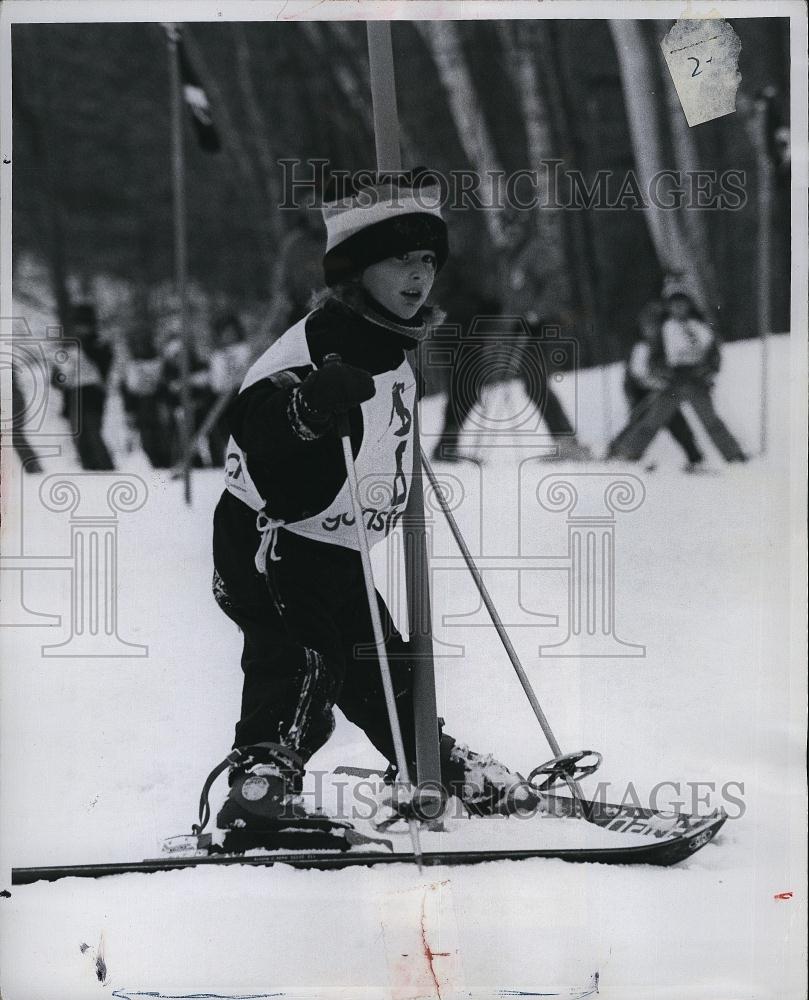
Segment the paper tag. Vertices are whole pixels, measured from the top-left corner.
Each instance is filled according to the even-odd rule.
[[[689,126],[697,125],[734,112],[736,93],[741,81],[738,65],[741,42],[731,25],[718,17],[698,20],[678,20],[661,42],[661,48]]]

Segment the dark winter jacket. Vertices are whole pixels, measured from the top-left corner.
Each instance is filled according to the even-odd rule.
[[[249,475],[265,502],[268,516],[292,522],[311,517],[327,508],[345,484],[345,469],[342,449],[336,433],[331,432],[313,440],[303,439],[291,422],[289,401],[295,388],[314,368],[310,365],[289,369],[292,379],[283,372],[261,379],[239,393],[230,405],[226,417],[232,437],[245,456]],[[305,330],[306,343],[314,365],[320,365],[327,354],[336,353],[346,363],[375,375],[396,370],[405,361],[405,352],[415,346],[416,340],[367,319],[338,301],[330,300],[306,319]],[[253,587],[256,570],[254,562],[258,540],[255,511],[227,489],[220,499],[214,515],[214,562],[230,593]],[[363,439],[362,413],[357,408],[349,414],[352,449],[357,456]]]

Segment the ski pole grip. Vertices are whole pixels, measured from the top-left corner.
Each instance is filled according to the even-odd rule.
[[[335,421],[337,431],[339,438],[348,437],[350,433],[348,417],[347,413],[338,414]],[[338,353],[333,352],[324,356],[323,361],[323,367],[336,363],[340,363],[342,359]]]

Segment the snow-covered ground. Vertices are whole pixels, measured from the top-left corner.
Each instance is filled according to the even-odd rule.
[[[221,486],[218,472],[195,473],[193,505],[184,506],[180,487],[131,454],[122,467],[142,478],[149,495],[141,510],[119,514],[119,635],[149,648],[141,658],[44,658],[40,648],[68,637],[69,573],[25,570],[24,603],[33,611],[63,615],[62,626],[2,629],[2,852],[3,990],[5,1000],[148,995],[288,996],[381,998],[546,995],[682,1000],[795,1000],[804,995],[798,951],[805,911],[802,778],[805,683],[795,656],[791,553],[804,543],[791,504],[789,384],[796,390],[787,337],[770,341],[769,453],[743,466],[727,466],[711,451],[712,474],[685,476],[677,448],[662,434],[647,456],[658,469],[540,461],[508,444],[487,452],[482,472],[470,462],[437,467],[462,499],[455,513],[476,554],[562,556],[568,547],[566,514],[546,511],[536,501],[535,486],[545,474],[603,477],[576,480],[583,495],[627,471],[639,477],[646,495],[637,510],[615,514],[616,632],[624,642],[645,645],[645,657],[559,658],[538,653],[567,635],[567,576],[557,568],[515,575],[503,569],[489,574],[491,589],[563,749],[600,749],[605,762],[584,788],[608,781],[611,797],[647,800],[657,782],[673,782],[658,798],[691,802],[694,782],[713,782],[712,806],[723,804],[722,786],[744,801],[716,841],[674,869],[612,867],[539,860],[418,871],[403,865],[331,872],[226,867],[10,887],[10,866],[130,860],[157,855],[160,837],[189,830],[204,777],[229,749],[240,698],[239,635],[210,597],[210,519]],[[437,640],[463,647],[463,656],[438,656],[438,705],[450,733],[525,772],[551,755],[495,634],[483,622],[471,580],[446,558],[455,553],[446,525],[435,519],[433,600]],[[71,548],[67,514],[47,511],[38,499],[42,476],[19,477],[11,460],[4,483],[4,555],[65,556]],[[717,408],[749,454],[758,450],[759,346],[747,341],[728,346],[715,396]],[[605,411],[618,429],[624,413],[619,370],[580,373],[577,386],[579,438],[603,455]],[[311,762],[314,769],[382,763],[361,733],[342,718],[333,739]],[[443,402],[432,398],[423,407],[425,433],[436,432]],[[47,473],[74,468],[70,452],[44,461]],[[108,972],[102,985],[92,964],[100,947]],[[540,614],[558,616],[558,624],[525,625]],[[569,413],[573,397],[569,378],[559,388]],[[4,598],[20,579],[3,572]]]

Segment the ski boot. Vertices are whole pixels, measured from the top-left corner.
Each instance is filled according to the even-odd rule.
[[[577,437],[561,436],[554,439],[557,449],[557,453],[549,458],[550,461],[588,462],[593,461],[594,456],[589,446],[578,441]]]
[[[274,825],[275,821],[303,817],[305,813],[298,799],[301,792],[304,773],[303,761],[295,752],[279,744],[264,743],[236,749],[230,756],[229,793],[216,818],[216,824],[219,829],[260,828]]]
[[[481,817],[497,815],[530,814],[546,811],[545,800],[540,790],[518,773],[514,772],[490,755],[481,755],[456,742],[451,736],[442,733],[440,739],[441,789],[415,786],[412,790],[395,784],[397,769],[392,763],[384,775],[383,784],[375,797],[377,809],[374,825],[379,829],[388,829],[396,819],[416,818],[429,828],[441,829],[440,825],[453,811],[451,804],[453,798],[459,800],[467,814]]]
[[[545,811],[542,793],[518,773],[514,772],[490,755],[481,755],[472,751],[465,745],[459,744],[450,736],[441,734],[440,753],[443,783],[450,794],[458,797],[472,816],[507,815]]]
[[[164,842],[164,850],[203,852],[209,854],[241,854],[251,850],[327,850],[344,852],[356,845],[370,845],[392,851],[392,842],[360,834],[349,822],[326,816],[319,810],[308,815],[301,801],[304,767],[302,758],[288,747],[274,743],[263,743],[235,749],[211,771],[203,787],[200,800],[199,823],[192,826],[191,836],[172,838]],[[229,793],[217,816],[217,830],[205,833],[211,814],[209,795],[213,782],[229,768]]]

